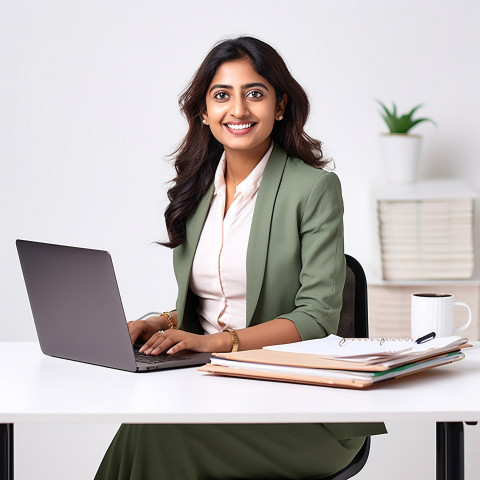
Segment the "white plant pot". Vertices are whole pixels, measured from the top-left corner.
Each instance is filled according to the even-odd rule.
[[[413,183],[416,179],[420,153],[422,137],[420,135],[402,134],[381,134],[380,139],[380,147],[384,169],[385,179],[387,182],[402,183]]]

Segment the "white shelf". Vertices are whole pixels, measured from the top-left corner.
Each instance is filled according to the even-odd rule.
[[[377,278],[373,278],[369,279],[367,277],[367,282],[369,286],[418,286],[416,285],[425,286],[474,286],[480,286],[480,279],[463,279],[455,280],[457,279],[439,280],[385,280]]]
[[[456,179],[437,179],[435,180],[427,180],[409,184],[397,183],[384,183],[377,185],[374,189],[374,195],[377,200],[394,201],[438,200],[467,198],[472,199],[477,198],[477,194],[463,181]]]

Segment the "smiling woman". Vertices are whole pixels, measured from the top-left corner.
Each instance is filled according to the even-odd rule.
[[[271,134],[274,126],[274,122],[283,119],[283,114],[287,100],[287,94],[283,94],[278,102],[274,87],[264,78],[256,72],[249,58],[242,59],[223,63],[218,69],[208,89],[208,93],[206,97],[206,110],[203,116],[204,124],[210,127],[211,132],[218,142],[222,144],[228,161],[226,167],[225,177],[227,194],[226,212],[233,202],[236,188],[250,173],[269,148],[271,143]]]
[[[269,133],[270,139],[293,157],[301,158],[304,163],[317,168],[325,167],[320,141],[310,137],[303,129],[309,115],[309,103],[306,93],[290,73],[280,55],[268,44],[252,37],[241,37],[218,43],[208,54],[195,74],[192,81],[180,96],[179,105],[188,122],[189,129],[178,149],[174,152],[177,175],[175,179],[175,184],[169,191],[170,204],[166,211],[165,216],[170,240],[164,244],[172,248],[181,244],[185,239],[185,221],[192,214],[212,183],[219,160],[224,148],[210,129],[205,128],[207,105],[213,86],[235,87],[235,76],[221,82],[214,81],[214,77],[218,74],[222,67],[239,61],[243,64],[250,64],[256,81],[247,80],[239,85],[247,87],[249,83],[262,83],[264,87],[270,88],[268,92],[283,113],[276,118],[274,109],[270,120],[272,127]],[[219,88],[218,99],[229,103],[229,89]],[[256,97],[267,92],[266,88],[253,86],[249,97]],[[232,125],[241,123],[245,119],[236,120],[231,119]]]
[[[128,323],[132,341],[145,341],[141,351],[147,355],[178,352],[185,349],[208,352],[244,350],[326,336],[337,331],[345,276],[345,258],[343,250],[343,206],[340,184],[335,174],[321,169],[325,165],[320,142],[308,136],[304,131],[309,109],[307,96],[276,51],[264,42],[250,37],[242,37],[218,43],[209,53],[180,99],[180,105],[189,123],[188,133],[174,155],[177,175],[168,194],[170,201],[165,216],[169,239],[164,245],[173,248],[174,266],[178,287],[177,307],[175,311]],[[125,479],[282,479],[320,478],[337,472],[350,462],[364,442],[365,436],[385,432],[383,424],[232,425],[122,425],[97,472],[96,480]]]

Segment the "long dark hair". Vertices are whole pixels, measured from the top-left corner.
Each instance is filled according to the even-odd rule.
[[[323,160],[321,142],[307,135],[303,129],[309,113],[309,103],[306,93],[290,73],[285,63],[276,50],[266,43],[253,37],[243,36],[238,38],[221,41],[207,55],[188,86],[182,93],[179,99],[179,105],[188,122],[189,128],[186,136],[172,155],[175,160],[176,175],[173,186],[167,191],[170,203],[165,212],[165,217],[169,241],[162,244],[172,248],[184,243],[186,236],[185,222],[194,212],[213,181],[216,169],[224,147],[217,141],[202,121],[202,114],[206,109],[206,98],[207,90],[218,68],[225,62],[246,58],[251,61],[254,69],[274,87],[278,103],[287,93],[287,102],[282,121],[276,121],[271,136],[275,143],[281,146],[289,156],[298,157],[308,164],[318,168],[324,167],[327,162]]]

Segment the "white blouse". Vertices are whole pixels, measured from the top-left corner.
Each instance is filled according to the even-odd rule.
[[[198,313],[201,325],[206,333],[216,333],[226,328],[239,329],[246,327],[246,257],[251,224],[257,195],[263,173],[273,148],[273,142],[268,151],[246,179],[236,186],[234,200],[225,215],[226,190],[225,177],[226,158],[224,153],[220,161],[215,174],[213,199],[199,241],[193,263],[190,284],[190,288],[199,299]]]

